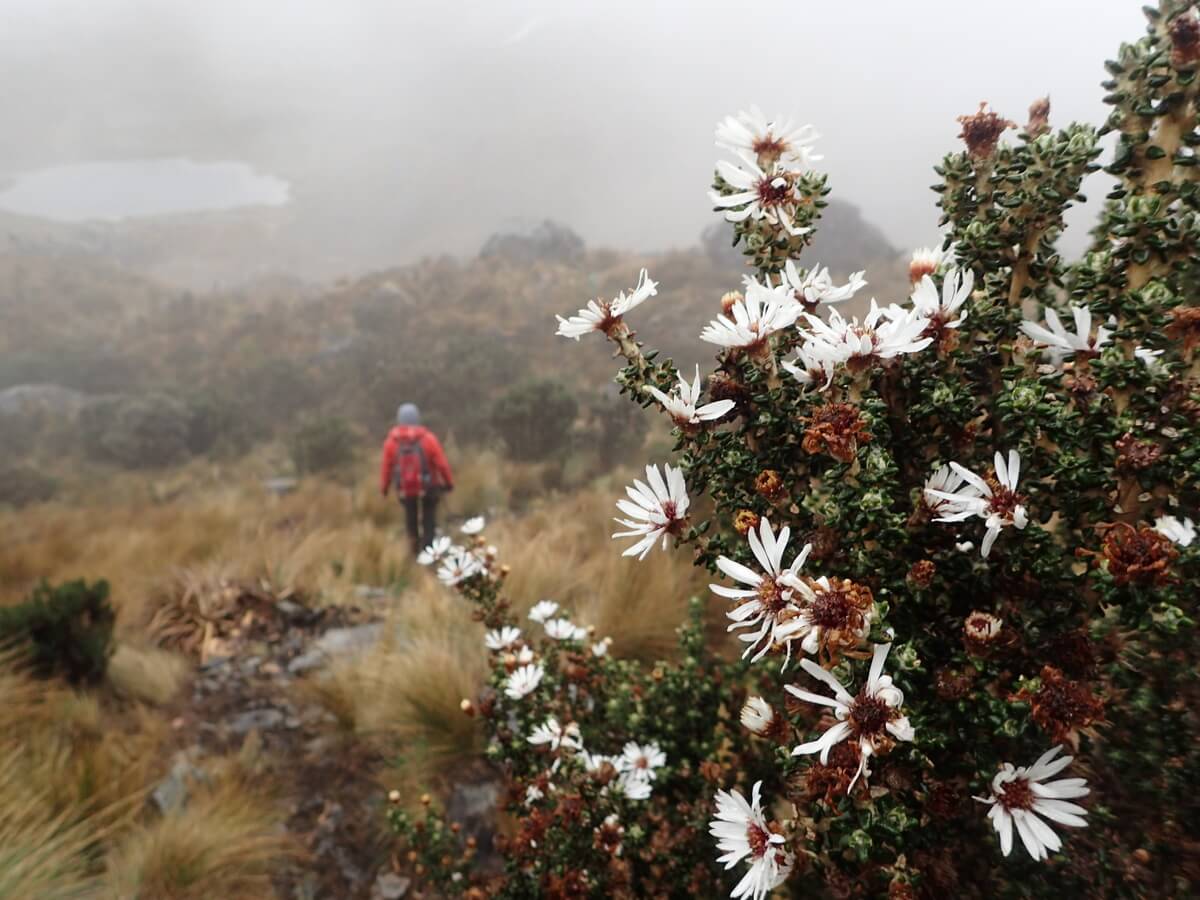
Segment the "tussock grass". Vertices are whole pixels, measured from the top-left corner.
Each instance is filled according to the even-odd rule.
[[[255,900],[271,896],[269,874],[282,855],[294,852],[276,826],[278,818],[270,803],[238,777],[229,777],[210,790],[201,790],[191,797],[186,807],[126,833],[109,851],[99,894],[105,900],[129,900],[133,898],[170,898],[174,900],[208,900],[212,897],[233,900]]]
[[[174,699],[183,683],[190,673],[190,663],[178,654],[152,646],[138,646],[122,643],[116,649],[108,664],[107,675],[108,684],[120,695],[158,707],[164,706]]]

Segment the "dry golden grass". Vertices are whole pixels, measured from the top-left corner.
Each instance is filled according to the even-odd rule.
[[[164,706],[174,699],[191,669],[191,664],[179,654],[151,646],[139,646],[123,643],[118,645],[108,664],[107,679],[109,684],[119,695],[155,706]]]
[[[129,831],[108,851],[100,896],[108,900],[167,898],[174,900],[208,900],[212,898],[255,900],[271,896],[269,876],[272,868],[291,848],[277,829],[278,815],[272,804],[240,777],[230,774],[211,789],[196,791],[183,809],[155,819],[141,828]]]

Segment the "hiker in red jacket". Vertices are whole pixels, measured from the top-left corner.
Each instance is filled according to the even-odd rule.
[[[433,542],[436,532],[436,512],[441,493],[453,490],[453,476],[437,436],[420,424],[420,413],[416,404],[406,403],[397,408],[397,425],[392,428],[383,445],[381,469],[381,492],[385,496],[393,485],[406,511],[406,525],[414,555]]]

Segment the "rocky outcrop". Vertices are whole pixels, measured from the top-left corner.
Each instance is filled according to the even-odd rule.
[[[486,259],[498,258],[517,263],[527,263],[538,261],[576,262],[584,256],[585,242],[567,226],[547,219],[536,223],[523,223],[507,231],[493,234],[484,244],[480,252],[480,257]]]

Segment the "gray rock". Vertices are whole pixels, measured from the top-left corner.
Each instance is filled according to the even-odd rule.
[[[326,655],[322,652],[318,650],[311,650],[292,659],[288,664],[288,672],[293,675],[300,675],[321,667],[326,662]]]
[[[332,629],[321,635],[313,644],[313,649],[331,657],[363,652],[373,646],[380,638],[383,628],[382,623],[370,623],[351,627]]]
[[[169,773],[151,792],[149,802],[164,815],[183,808],[188,800],[190,783],[208,781],[206,773],[201,769],[193,765],[189,757],[185,752],[177,754]]]
[[[284,714],[278,710],[269,708],[248,711],[240,714],[229,722],[229,729],[237,734],[245,734],[253,730],[264,731],[279,728],[284,722]]]
[[[281,600],[276,602],[276,608],[282,615],[291,620],[300,619],[306,614],[307,610],[303,606],[287,600]]]
[[[478,859],[485,864],[493,853],[496,812],[501,789],[500,781],[489,779],[459,783],[455,785],[446,803],[445,811],[447,820],[461,824],[463,837],[474,837],[477,843]]]
[[[266,490],[273,495],[279,497],[292,493],[296,488],[298,483],[296,478],[280,477],[276,477],[263,480],[263,485]]]
[[[357,599],[364,600],[373,600],[386,599],[388,596],[388,591],[384,588],[363,584],[355,585],[355,595]]]
[[[372,900],[400,900],[407,895],[410,885],[410,879],[388,872],[379,875],[372,888]]]

